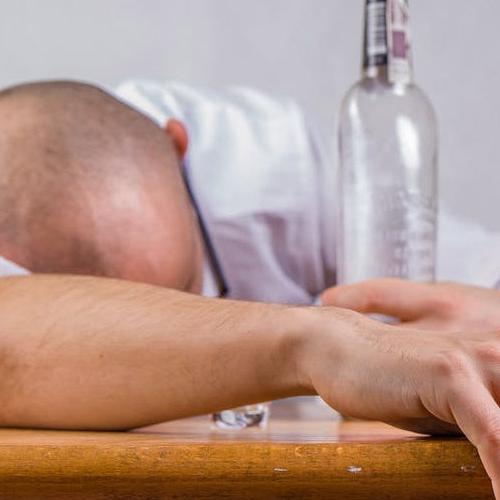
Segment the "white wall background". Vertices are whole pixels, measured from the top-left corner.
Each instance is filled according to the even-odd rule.
[[[212,85],[247,84],[275,93],[294,97],[315,114],[322,125],[333,130],[341,96],[358,76],[360,60],[363,0],[0,0],[0,86],[31,79],[54,78],[76,78],[111,84],[132,77],[171,79]],[[443,201],[456,212],[500,230],[500,0],[413,0],[411,4],[417,80],[434,102],[440,120],[441,134],[441,191]]]

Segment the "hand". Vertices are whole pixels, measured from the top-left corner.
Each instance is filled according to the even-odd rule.
[[[340,286],[325,291],[322,296],[322,304],[350,309],[363,313],[377,313],[395,317],[401,320],[403,326],[418,329],[453,332],[459,331],[478,332],[500,330],[500,291],[452,283],[430,284],[391,279],[381,279],[353,285]]]
[[[487,472],[492,480],[497,499],[500,499],[500,412],[497,402],[500,395],[500,333],[466,334],[431,333],[384,325],[370,320],[360,315],[346,311],[332,315],[330,308],[323,308],[323,324],[320,331],[314,330],[308,340],[309,348],[303,353],[300,371],[306,387],[311,386],[334,408],[343,414],[358,418],[383,421],[408,430],[429,434],[457,433],[459,428],[477,448]],[[344,316],[343,327],[331,322],[340,315]]]

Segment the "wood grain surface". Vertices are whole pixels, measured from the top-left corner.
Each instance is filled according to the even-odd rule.
[[[165,424],[128,433],[92,433],[20,430],[0,430],[0,499],[202,499],[215,498],[256,499],[277,498],[357,500],[400,499],[424,500],[429,499],[492,499],[491,487],[475,449],[464,439],[428,439],[377,423],[308,419],[289,419],[274,417],[267,430],[224,432],[211,430],[208,418],[199,418]]]

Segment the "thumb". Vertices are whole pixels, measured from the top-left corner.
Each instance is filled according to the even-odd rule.
[[[357,284],[340,286],[328,289],[322,294],[321,299],[323,305],[332,306],[354,310],[362,314],[377,313],[397,317],[404,321],[416,320],[425,315],[432,313],[432,307],[437,290],[432,285],[424,283],[417,283],[404,280],[392,279],[380,279]]]

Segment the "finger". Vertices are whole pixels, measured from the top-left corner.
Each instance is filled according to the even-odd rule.
[[[322,304],[354,310],[361,313],[378,313],[397,317],[403,320],[414,320],[432,312],[436,296],[439,292],[435,286],[428,284],[395,279],[381,279],[350,285],[338,286],[325,291],[321,296]]]
[[[481,383],[464,385],[458,392],[449,392],[449,399],[450,409],[457,423],[467,437],[477,448],[486,471],[491,479],[497,500],[500,500],[500,410],[497,403],[489,391]]]

